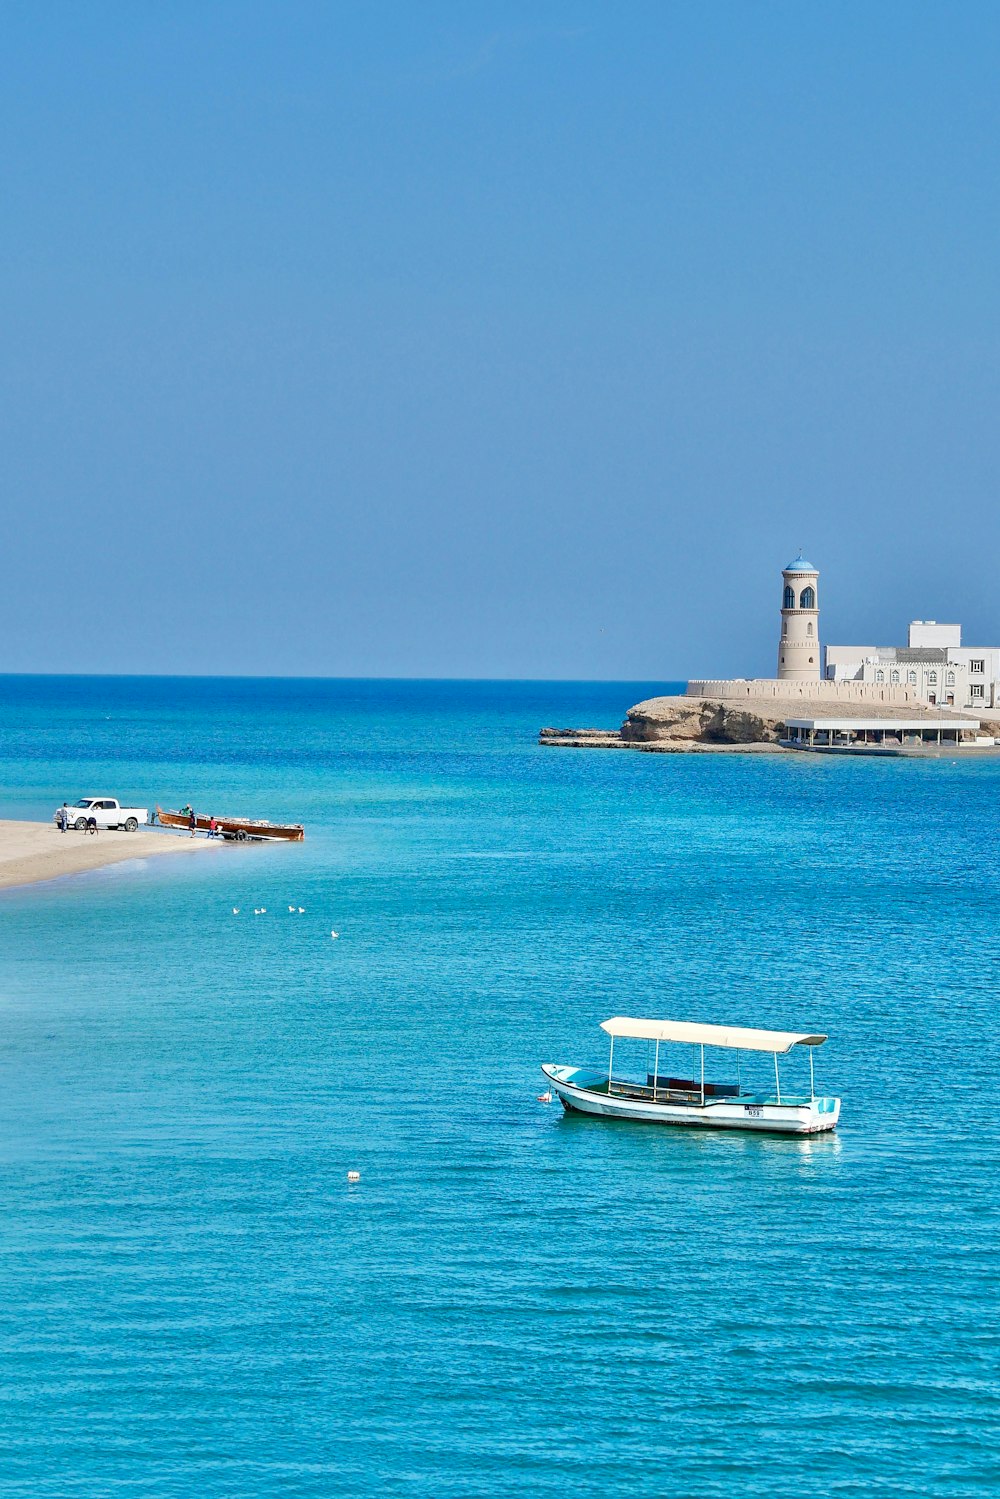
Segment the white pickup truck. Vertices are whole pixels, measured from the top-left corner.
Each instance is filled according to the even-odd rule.
[[[54,814],[54,822],[59,823],[61,815],[65,814],[68,827],[80,830],[85,828],[92,817],[98,828],[108,829],[123,828],[128,832],[135,832],[140,825],[149,824],[148,809],[123,807],[116,799],[103,797],[83,797],[72,805],[64,803]]]

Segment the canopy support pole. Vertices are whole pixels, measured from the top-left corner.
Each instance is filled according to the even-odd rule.
[[[737,1048],[736,1053],[738,1084],[738,1090],[737,1095],[738,1097],[742,1094],[741,1076],[740,1053],[739,1047]]]
[[[778,1053],[774,1052],[774,1057],[776,1086],[777,1102],[780,1106],[781,1101],[780,1088],[780,1083],[778,1063]]]
[[[814,1048],[809,1046],[810,1076],[811,1102],[815,1101],[814,1080]]]
[[[610,1096],[612,1089],[613,1063],[614,1037],[612,1034],[610,1041],[609,1069],[608,1090]]]
[[[655,1044],[653,1079],[653,1101],[656,1102],[656,1094],[658,1079],[658,1067],[659,1045],[659,1039],[657,1038]]]
[[[701,1056],[701,1106],[704,1107],[705,1103],[705,1082],[704,1059],[704,1044],[701,1044],[700,1050]]]

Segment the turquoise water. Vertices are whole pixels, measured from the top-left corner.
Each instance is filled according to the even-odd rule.
[[[536,748],[541,723],[612,725],[656,684],[101,681],[0,679],[1,815],[48,815],[59,800],[89,791],[305,820],[307,842],[283,848],[219,848],[0,895],[0,1326],[0,1489],[5,1496],[627,1495],[989,1495],[999,1488],[997,1077],[998,767],[986,761],[893,763],[808,757],[656,756]],[[810,1140],[705,1135],[575,1119],[539,1102],[541,1061],[602,1062],[601,1018],[622,1012],[829,1031],[816,1082],[846,1101],[838,1135]]]

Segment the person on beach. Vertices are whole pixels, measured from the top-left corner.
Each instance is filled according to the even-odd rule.
[[[193,809],[189,809],[189,820],[190,834],[191,838],[195,837],[196,828],[197,822],[196,815]]]
[[[214,815],[210,818],[209,823],[208,836],[214,839],[217,835],[217,823]]]
[[[67,830],[68,816],[67,818],[66,804],[64,803],[57,813],[57,824],[61,833],[65,833]]]

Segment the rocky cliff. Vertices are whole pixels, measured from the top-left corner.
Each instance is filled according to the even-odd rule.
[[[780,738],[786,716],[802,716],[803,704],[771,699],[752,705],[700,697],[674,696],[649,699],[629,709],[621,730],[622,742],[635,744],[670,741],[727,744],[775,743]]]
[[[627,748],[657,752],[777,747],[787,718],[810,717],[809,706],[800,699],[784,699],[762,695],[755,700],[684,696],[653,697],[630,708],[620,731],[545,728],[540,732],[540,744],[586,748]],[[857,709],[865,718],[906,719],[919,720],[948,715],[949,710],[921,705],[874,704],[866,702]],[[1000,738],[1000,723],[982,719],[982,733]]]

